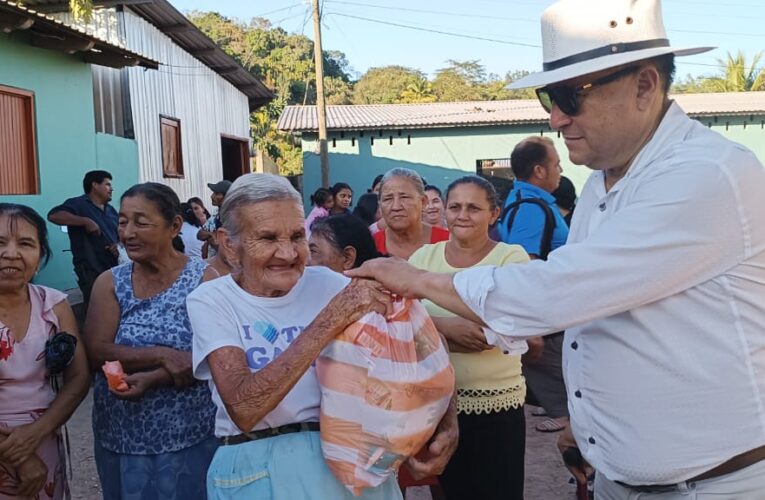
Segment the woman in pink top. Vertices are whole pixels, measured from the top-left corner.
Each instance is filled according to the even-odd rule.
[[[62,446],[59,429],[70,417],[88,391],[89,379],[86,355],[80,343],[71,341],[78,338],[77,323],[63,293],[31,283],[32,278],[50,256],[45,222],[33,209],[22,205],[0,203],[0,499],[14,498],[61,499],[67,490]],[[46,369],[46,357],[50,360],[58,359],[65,384],[57,393],[52,389],[51,370]],[[57,332],[68,332],[73,338],[60,335],[57,339],[68,338],[57,356],[51,356],[46,343]]]

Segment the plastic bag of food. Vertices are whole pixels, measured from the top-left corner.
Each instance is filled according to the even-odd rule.
[[[376,313],[369,313],[330,342],[317,360],[316,368],[321,388],[321,444],[324,457],[335,477],[357,496],[363,489],[377,486],[389,478],[407,458],[416,454],[430,439],[448,406],[454,390],[454,372],[440,336],[423,306],[417,301],[405,299],[394,303],[394,313],[388,318]]]
[[[102,370],[107,380],[108,386],[112,389],[120,392],[127,391],[129,387],[125,381],[126,375],[120,362],[121,361],[106,361],[102,367]]]

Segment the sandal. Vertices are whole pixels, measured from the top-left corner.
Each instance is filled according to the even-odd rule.
[[[537,407],[537,408],[531,411],[531,415],[535,417],[542,417],[547,416],[547,414],[546,410],[542,407]]]
[[[566,425],[554,419],[548,418],[535,426],[535,430],[539,432],[550,433],[558,432],[563,430]]]

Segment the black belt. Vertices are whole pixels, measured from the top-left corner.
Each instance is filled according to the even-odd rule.
[[[232,436],[227,436],[223,437],[223,445],[236,445],[251,441],[273,437],[281,435],[300,432],[319,431],[321,425],[317,422],[306,422],[302,423],[288,424],[274,428],[263,429],[240,434]]]
[[[762,446],[737,455],[716,467],[684,482],[689,483],[711,479],[733,473],[757,463],[765,459],[765,446]],[[677,484],[667,485],[631,485],[616,481],[617,483],[636,492],[653,493],[677,491]]]

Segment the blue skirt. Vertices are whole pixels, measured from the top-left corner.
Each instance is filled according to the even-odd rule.
[[[102,488],[104,500],[206,500],[205,477],[211,461],[221,441],[216,438],[210,438],[191,447],[174,452],[152,455],[131,455],[114,453],[101,447],[97,440],[95,444],[95,457],[97,469]]]
[[[207,475],[207,491],[209,500],[357,500],[403,500],[394,475],[378,487],[364,490],[358,498],[337,480],[327,466],[321,452],[319,432],[296,432],[230,446],[221,446],[215,454]]]

